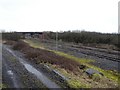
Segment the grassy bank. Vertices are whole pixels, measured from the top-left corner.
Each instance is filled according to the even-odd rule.
[[[107,71],[106,69],[106,71],[102,69],[95,66],[89,64],[90,62],[94,62],[96,60],[86,59],[82,58],[78,58],[74,56],[67,54],[63,52],[53,50],[45,49],[50,51],[51,51],[61,56],[65,56],[64,57],[72,59],[80,63],[87,65],[87,66],[95,69],[101,71],[106,74],[108,74],[106,75],[111,77],[111,74],[115,73],[112,71]],[[41,43],[36,41],[30,40],[25,40],[23,41],[29,44],[29,45],[35,48],[46,49],[43,47],[45,46],[41,45]],[[117,79],[116,75],[114,79],[112,76],[112,79],[117,80]],[[109,74],[110,74],[110,75],[109,76]]]
[[[36,40],[32,41],[34,40],[26,39],[27,40],[22,40],[27,43],[31,46],[35,48],[38,48],[47,50],[55,53],[61,56],[63,56],[67,58],[72,59],[78,62],[83,64],[88,63],[96,61],[94,60],[82,58],[78,58],[71,55],[67,54],[66,53],[54,50],[51,50],[44,47],[44,45]]]
[[[35,48],[38,48],[49,51],[49,53],[52,52],[58,55],[69,59],[69,60],[73,60],[78,63],[81,64],[83,64],[87,66],[87,68],[92,68],[99,71],[100,72],[102,72],[104,74],[105,78],[105,80],[107,80],[106,78],[109,78],[110,80],[109,82],[109,79],[107,82],[117,83],[118,81],[119,74],[116,73],[115,75],[113,71],[102,70],[104,69],[102,69],[97,67],[90,64],[90,62],[94,62],[94,60],[87,60],[83,58],[78,58],[68,54],[61,52],[53,50],[51,50],[44,48],[44,47],[40,42],[29,40],[22,40],[27,43],[31,46]],[[72,87],[76,88],[85,87],[94,87],[90,85],[88,82],[92,82],[92,83],[94,82],[91,78],[90,80],[89,77],[85,76],[87,77],[83,77],[83,75],[81,76],[78,75],[80,74],[74,75],[74,74],[73,72],[69,72],[67,71],[63,68],[59,67],[59,65],[56,65],[55,69],[59,70],[61,73],[67,77],[69,76],[71,78],[68,82],[68,84]],[[97,83],[101,84],[100,86],[102,86],[102,84],[101,82],[99,83],[98,81]],[[54,63],[53,65],[50,66],[54,67]],[[82,80],[83,84],[80,83]],[[87,82],[86,82],[87,79],[89,81]],[[96,84],[96,83],[95,81],[94,85]],[[104,79],[103,81],[105,82]],[[81,71],[80,72],[81,74]]]

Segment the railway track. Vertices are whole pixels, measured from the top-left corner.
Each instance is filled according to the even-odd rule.
[[[68,48],[72,50],[74,50],[80,52],[80,53],[88,55],[93,56],[100,58],[102,58],[114,61],[119,62],[120,62],[120,56],[119,58],[120,52],[118,51],[113,51],[115,52],[104,50],[103,50],[92,48],[88,47],[90,48],[86,47],[84,47],[80,46],[82,47],[70,46],[65,46]]]
[[[117,62],[120,62],[120,56],[119,58],[120,54],[120,51],[110,50],[97,48],[82,46],[76,45],[60,42],[62,43],[58,43],[58,48],[64,50],[69,49],[71,51],[76,51],[76,52],[91,56],[92,56],[105,59]],[[47,40],[43,43],[47,43],[53,47],[55,46],[55,41],[47,41]]]

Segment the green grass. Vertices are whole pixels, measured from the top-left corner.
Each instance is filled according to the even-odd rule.
[[[104,74],[104,76],[105,76],[110,79],[116,82],[118,82],[118,77],[120,77],[120,76],[119,72],[117,75],[113,75],[115,74],[110,70],[104,70],[95,66],[88,64],[87,66],[96,70]],[[119,80],[119,82],[120,82],[120,81]]]
[[[96,61],[94,60],[82,58],[78,58],[72,55],[67,54],[63,52],[57,51],[52,50],[53,52],[61,56],[63,56],[67,58],[71,59],[83,64],[88,63]]]
[[[51,51],[61,56],[63,56],[70,59],[74,60],[81,64],[83,64],[90,68],[92,68],[104,74],[104,76],[105,76],[110,79],[116,81],[114,82],[118,82],[118,77],[120,77],[120,74],[114,75],[114,72],[113,72],[109,70],[104,70],[95,66],[90,64],[90,62],[94,62],[95,60],[86,59],[82,58],[78,58],[74,56],[67,54],[63,52],[53,50],[45,49],[50,51]],[[37,41],[27,40],[22,40],[27,43],[31,46],[35,48],[46,49],[44,47],[41,43]],[[120,83],[120,82],[119,81],[119,83]]]
[[[120,74],[117,73],[117,75],[114,75],[114,72],[110,70],[104,70],[95,66],[94,66],[88,63],[93,62],[96,60],[87,59],[74,57],[74,56],[61,52],[52,50],[53,52],[57,54],[65,57],[76,61],[80,63],[81,64],[83,64],[90,68],[92,68],[104,74],[104,76],[105,76],[110,79],[115,81],[118,82],[118,77],[120,77]],[[120,81],[119,82],[120,84]]]
[[[94,75],[93,73],[92,79],[95,81],[100,81],[102,77],[100,74],[95,73]]]
[[[5,84],[0,84],[0,90],[3,88],[7,88],[8,86]]]
[[[114,72],[110,70],[104,70],[95,66],[94,66],[88,63],[96,61],[94,60],[86,59],[82,58],[78,58],[68,54],[62,52],[51,50],[57,54],[65,57],[76,61],[80,63],[81,64],[83,64],[90,68],[92,68],[104,74],[104,76],[105,76],[110,79],[115,81],[118,82],[118,77],[120,77],[120,74],[117,73],[117,75],[114,75]],[[120,81],[119,82],[120,84]]]
[[[22,40],[27,43],[31,46],[35,48],[45,49],[46,50],[51,51],[61,56],[63,56],[67,58],[72,59],[78,62],[83,64],[88,63],[96,61],[94,60],[82,58],[78,58],[71,55],[67,54],[63,52],[52,50],[51,50],[44,48],[44,46],[39,42],[35,40],[34,41],[32,40],[26,39],[28,40]]]
[[[0,84],[0,90],[2,89],[2,84]]]
[[[77,76],[72,73],[73,72],[68,72],[64,69],[56,66],[57,65],[48,64],[46,65],[50,65],[48,66],[50,67],[58,72],[65,77],[69,79],[65,81],[67,81],[67,86],[69,86],[71,88],[77,88],[75,89],[80,88],[89,88],[92,86],[82,81],[81,80],[82,77]],[[82,83],[81,84],[81,82],[82,82]]]
[[[75,79],[71,80],[73,79],[67,81],[67,82],[71,89],[72,88],[90,88],[90,86],[86,84],[81,83],[79,80],[73,80]]]
[[[12,60],[10,61],[14,63],[15,61],[16,63],[16,58],[12,56],[8,58],[10,59],[8,60]]]
[[[43,45],[36,40],[24,39],[26,40],[22,40],[27,43],[31,46],[35,48],[45,49]]]
[[[90,59],[87,60],[83,58],[82,59],[80,58],[75,57],[71,55],[63,53],[64,52],[54,51],[53,52],[57,53],[57,54],[65,57],[68,58],[72,59],[80,63],[81,65],[81,63],[85,65],[89,68],[92,68],[104,74],[104,76],[105,76],[110,79],[114,81],[120,83],[120,81],[118,82],[118,77],[120,77],[120,74],[117,73],[117,75],[114,75],[114,72],[110,70],[104,70],[100,68],[93,65],[89,64],[90,62],[94,62],[94,60],[88,60]]]

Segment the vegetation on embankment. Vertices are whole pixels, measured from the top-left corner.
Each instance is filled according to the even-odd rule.
[[[87,67],[92,68],[101,72],[107,77],[113,80],[118,81],[118,76],[120,76],[118,73],[119,72],[115,72],[110,70],[104,70],[95,66],[94,66],[88,63],[96,61],[94,60],[88,60],[90,59],[87,60],[83,58],[78,58],[68,54],[61,52],[57,51],[53,51],[56,53],[61,56],[63,56],[67,58],[73,59],[73,60],[77,61],[77,62],[87,66]]]
[[[2,35],[2,40],[8,40],[17,41],[21,39],[24,39],[24,37],[22,33],[16,32],[3,32]]]
[[[7,42],[5,43],[13,45],[13,49],[18,50],[26,54],[24,55],[30,60],[38,64],[42,63],[47,64],[51,64],[53,67],[55,64],[56,68],[60,68],[58,69],[62,71],[60,72],[67,76],[70,76],[70,80],[68,82],[69,85],[74,88],[89,87],[112,87],[116,86],[116,84],[118,80],[119,74],[113,74],[116,72],[108,71],[104,70],[89,64],[89,62],[93,62],[93,60],[86,60],[79,58],[77,58],[68,54],[62,52],[51,50],[46,49],[41,43],[36,42],[34,43],[33,41],[29,40],[19,41],[19,39],[23,39],[21,37],[16,40],[14,40],[13,36],[11,39],[7,38],[5,39],[8,40],[13,40],[13,42]],[[81,70],[79,67],[82,65],[84,65],[88,68],[92,68],[101,72],[106,76],[102,78],[99,82],[97,82],[90,78],[84,75],[84,72],[86,68]],[[65,71],[66,73],[62,72]],[[82,82],[83,84],[80,83]],[[7,36],[9,37],[9,35]],[[24,43],[25,42],[27,43]],[[96,78],[96,75],[95,76]],[[93,84],[90,84],[91,83]]]
[[[96,60],[92,60],[88,59],[87,60],[83,58],[78,58],[74,56],[67,54],[63,52],[52,50],[45,49],[43,45],[40,44],[42,43],[28,39],[27,39],[23,41],[29,44],[29,45],[35,48],[38,48],[47,50],[55,53],[59,55],[73,60],[81,64],[88,66],[90,68],[94,68],[94,69],[99,71],[103,73],[104,75],[113,80],[118,81],[118,76],[120,76],[118,73],[110,70],[104,70],[95,66],[94,66],[88,63],[93,62]]]
[[[63,57],[56,54],[50,51],[41,49],[33,48],[31,47],[27,44],[22,41],[18,41],[13,47],[14,50],[19,50],[23,52],[24,54],[25,52],[25,56],[30,60],[33,60],[37,63],[48,63],[58,65],[62,68],[66,68],[64,69],[69,70],[75,73],[78,72],[79,72],[79,67],[80,63],[75,62],[74,60]]]
[[[120,44],[119,42],[120,34],[116,33],[101,33],[95,32],[79,31],[67,31],[65,32],[58,32],[58,41],[70,42],[78,44],[81,44],[92,47],[104,48],[116,50],[120,50]],[[25,38],[25,33],[21,32],[3,32],[2,35],[2,39],[5,40],[12,40],[17,41],[17,40]],[[43,38],[50,39],[56,40],[56,33],[54,32],[42,32],[45,33],[45,37]],[[32,32],[25,32],[29,34]],[[36,34],[39,34],[39,32],[36,32]],[[30,37],[32,37],[31,35]]]
[[[9,87],[5,84],[3,83],[1,84],[0,85],[0,90],[4,88],[8,88]]]
[[[120,44],[119,42],[120,34],[116,34],[112,33],[113,34],[105,33],[92,32],[82,31],[68,31],[64,32],[58,32],[58,40],[67,42],[80,43],[91,47],[95,46],[93,47],[107,48],[111,49],[120,50]],[[54,32],[50,32],[48,35],[50,38],[55,40],[56,38],[56,33]]]
[[[114,81],[117,82],[118,82],[118,80],[119,74],[116,72],[104,70],[100,68],[94,66],[90,64],[89,63],[89,62],[93,62],[95,60],[87,60],[89,61],[79,58],[73,56],[62,52],[51,50],[46,49],[39,43],[41,42],[36,43],[38,42],[34,43],[32,42],[34,41],[28,40],[24,40],[24,42],[28,43],[30,46],[38,49],[39,47],[40,51],[42,47],[42,50],[46,50],[50,52],[49,53],[53,52],[55,55],[58,55],[66,58],[70,60],[71,61],[72,60],[80,64],[84,65],[89,68],[92,68],[99,71],[100,72],[102,72],[105,76],[105,77],[109,78],[109,79]],[[59,67],[60,66],[52,63],[52,65],[54,65],[59,66],[57,68],[59,68]],[[74,66],[73,64],[73,68],[76,68]],[[74,81],[73,79],[73,82],[75,85]],[[86,87],[89,86],[88,84]],[[81,70],[78,71],[81,72]],[[78,73],[75,74],[78,75]],[[68,72],[70,73],[69,70]],[[63,69],[65,69],[64,67]],[[62,71],[61,73],[63,73]],[[76,78],[75,80],[77,80]],[[70,83],[71,85],[71,82]]]

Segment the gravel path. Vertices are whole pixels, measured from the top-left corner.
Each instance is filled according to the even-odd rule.
[[[2,68],[3,76],[2,74],[3,78],[3,82],[2,80],[3,84],[4,84],[9,88],[19,88],[17,89],[22,88],[47,88],[52,89],[59,88],[61,87],[54,82],[45,76],[44,73],[43,73],[38,70],[24,59],[20,57],[19,58],[19,53],[17,54],[10,49],[5,46],[3,46],[3,50],[2,54],[3,60],[2,58],[3,63]]]

